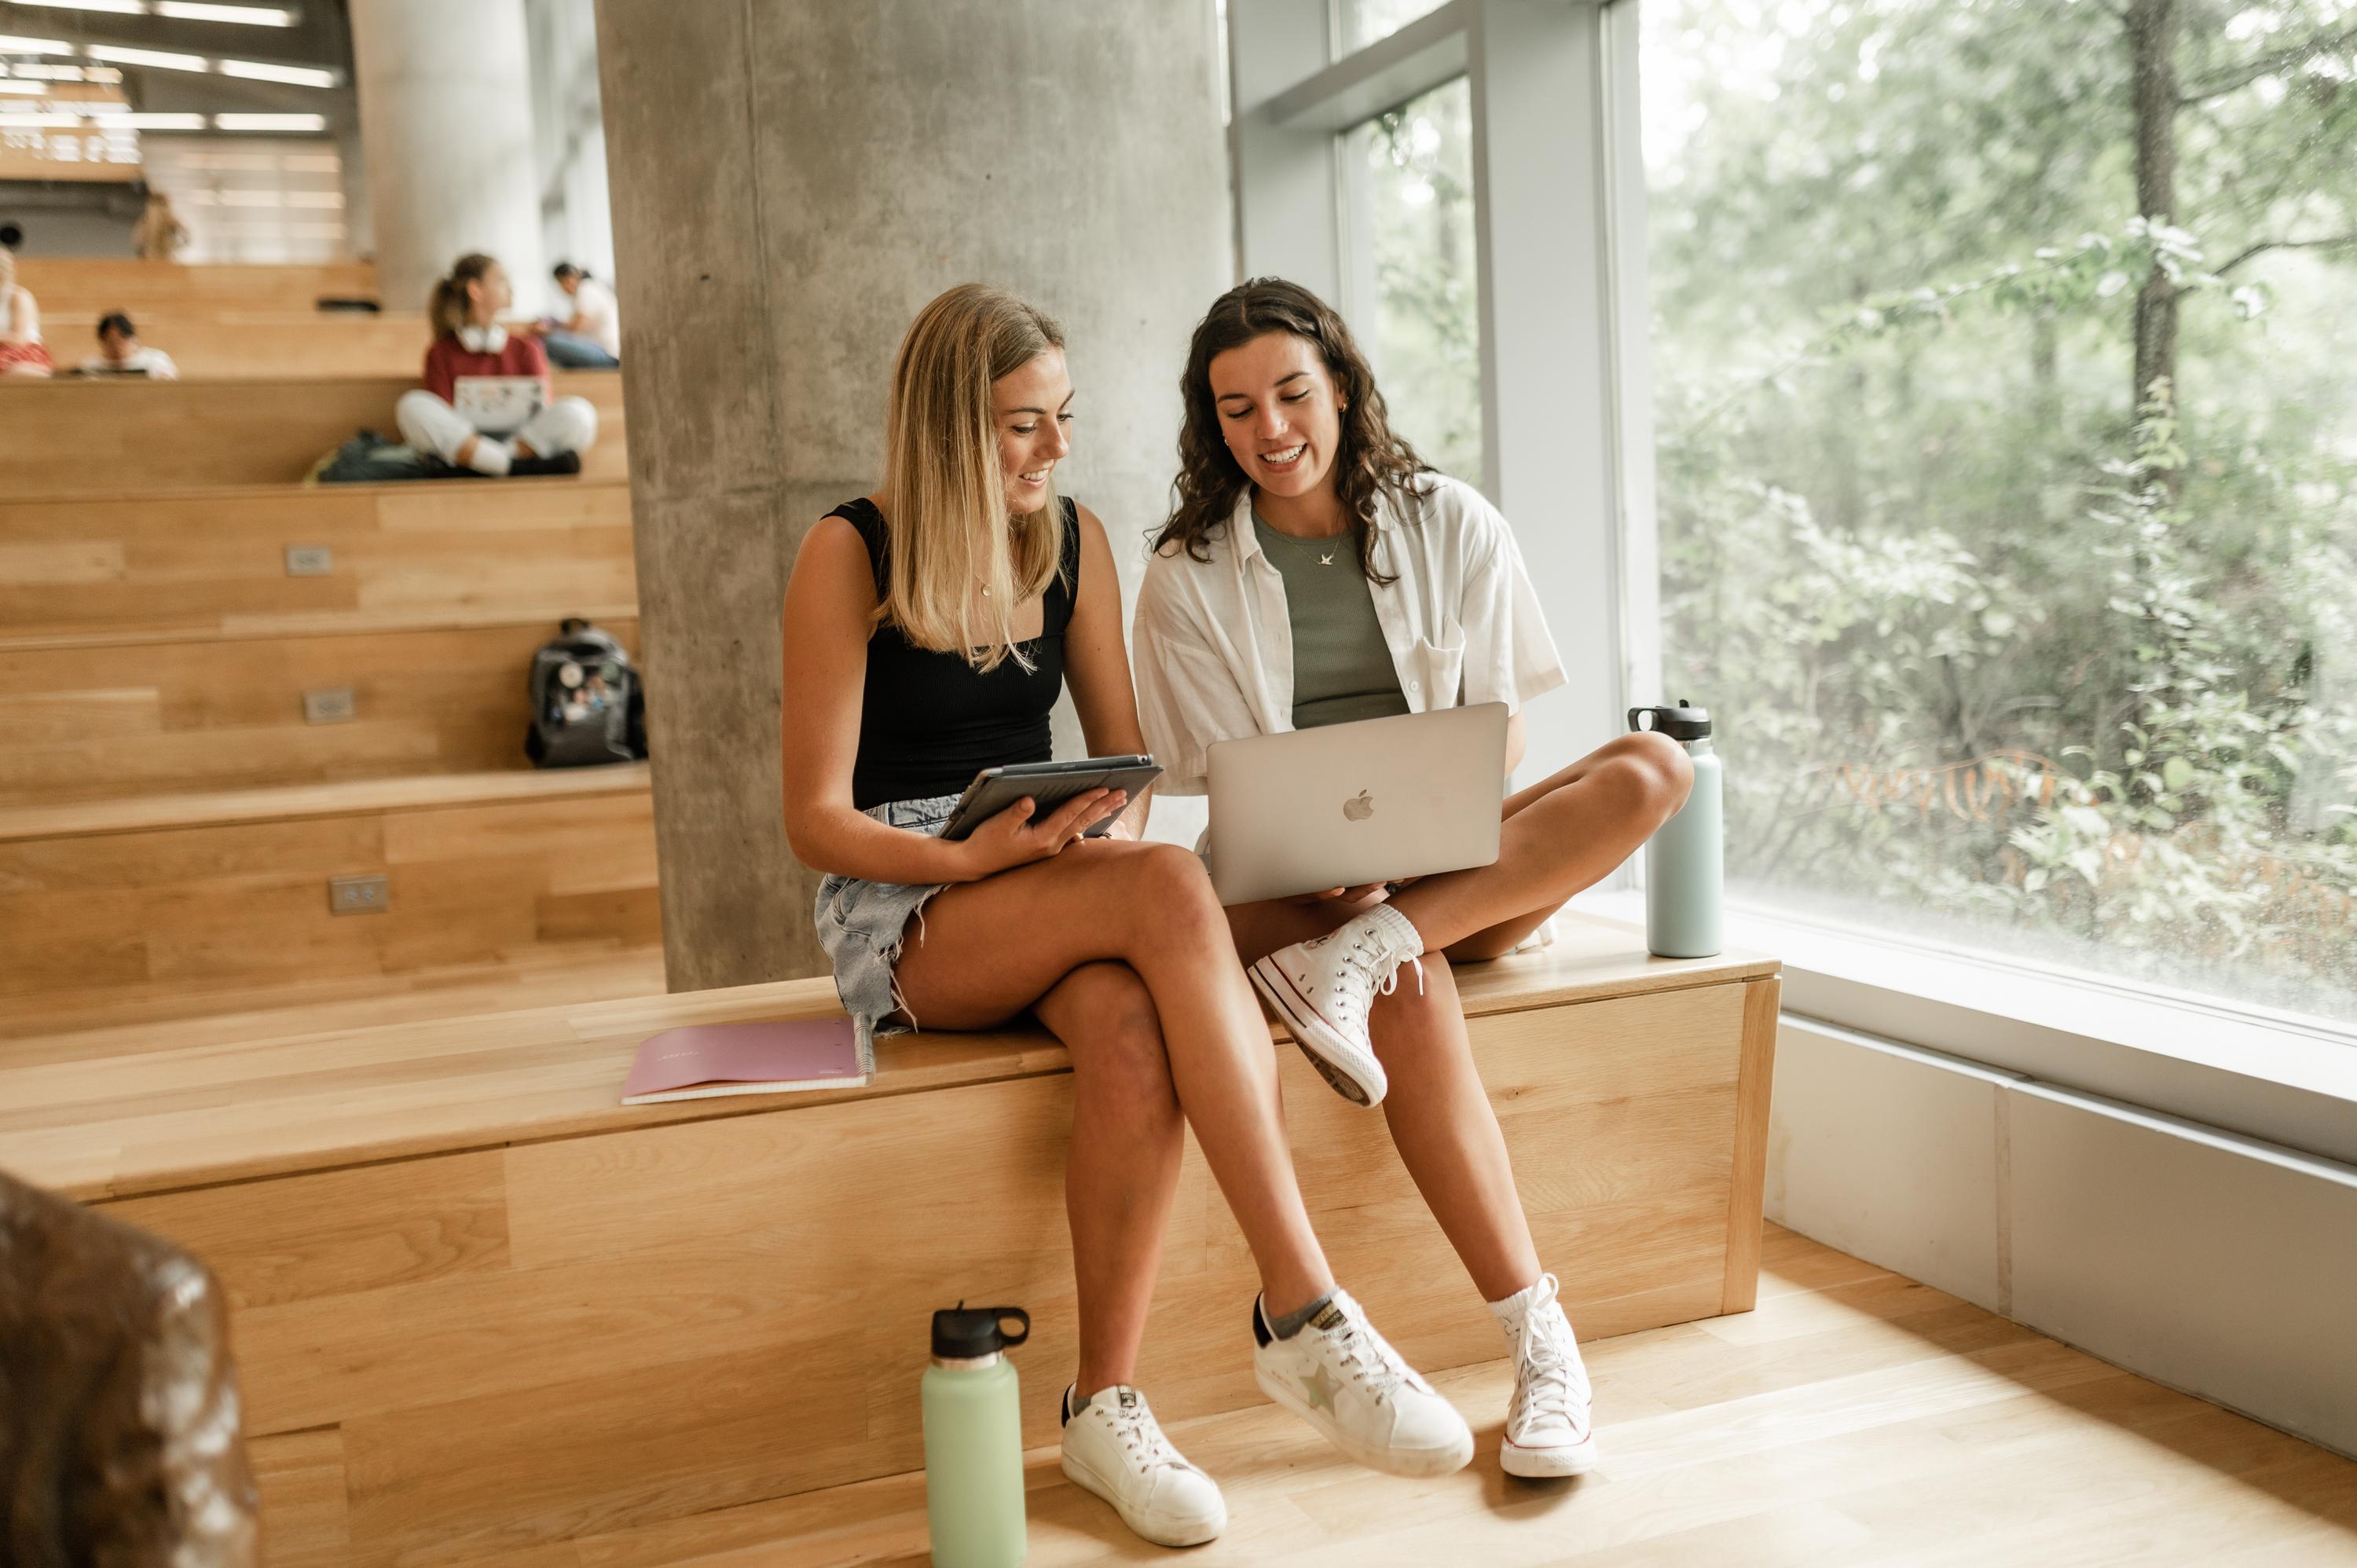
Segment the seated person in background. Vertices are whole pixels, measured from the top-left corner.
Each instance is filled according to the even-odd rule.
[[[45,377],[51,375],[52,361],[41,339],[38,305],[30,292],[16,283],[16,263],[13,252],[0,246],[0,376]]]
[[[162,263],[176,263],[192,237],[188,227],[178,220],[167,195],[158,190],[149,194],[145,209],[134,231],[133,243],[135,253],[141,260]]]
[[[436,336],[425,358],[424,388],[404,393],[396,405],[396,421],[404,442],[456,466],[487,475],[578,472],[578,456],[593,446],[598,420],[595,407],[580,397],[552,398],[547,359],[536,338],[507,332],[496,317],[513,299],[509,278],[496,259],[478,253],[461,257],[432,293],[428,313]]]
[[[170,381],[178,379],[176,365],[165,351],[140,343],[132,319],[125,313],[116,312],[102,317],[96,333],[102,352],[85,360],[80,369],[81,374],[143,375],[151,380]]]
[[[568,262],[559,263],[552,273],[559,287],[573,299],[571,317],[560,323],[552,318],[536,324],[532,331],[543,340],[549,357],[556,365],[576,369],[611,369],[619,366],[619,306],[613,292],[580,267]]]

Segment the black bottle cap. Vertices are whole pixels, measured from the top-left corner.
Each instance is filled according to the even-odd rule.
[[[1694,704],[1690,699],[1682,699],[1674,706],[1631,708],[1628,713],[1628,725],[1632,731],[1650,728],[1680,741],[1706,738],[1712,735],[1713,728],[1708,711]],[[1651,724],[1643,723],[1644,715],[1652,715]]]
[[[946,1359],[976,1359],[1022,1344],[1028,1339],[1030,1324],[1027,1310],[1015,1306],[968,1309],[962,1301],[956,1308],[935,1311],[932,1319],[932,1356]],[[1002,1329],[1002,1322],[1011,1317],[1019,1323],[1018,1330],[1010,1336]]]

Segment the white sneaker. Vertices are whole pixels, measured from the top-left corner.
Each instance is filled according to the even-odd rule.
[[[1559,1304],[1556,1277],[1548,1273],[1518,1295],[1491,1305],[1503,1329],[1515,1362],[1516,1382],[1508,1414],[1500,1462],[1507,1474],[1527,1477],[1553,1477],[1583,1475],[1595,1468],[1599,1457],[1592,1425],[1592,1391],[1571,1326]]]
[[[1366,1107],[1380,1103],[1387,1090],[1387,1077],[1372,1049],[1367,1017],[1376,997],[1395,990],[1400,963],[1415,961],[1418,984],[1422,985],[1422,940],[1412,922],[1387,904],[1379,904],[1328,935],[1276,950],[1250,966],[1250,977],[1320,1074],[1343,1097]]]
[[[1426,1477],[1451,1474],[1470,1461],[1473,1437],[1463,1417],[1383,1340],[1349,1294],[1337,1288],[1329,1305],[1290,1339],[1275,1339],[1260,1300],[1254,1305],[1255,1380],[1272,1400],[1311,1423],[1347,1456],[1371,1467],[1398,1476]]]
[[[1167,1439],[1139,1390],[1117,1384],[1094,1394],[1078,1416],[1071,1414],[1072,1389],[1068,1388],[1062,1402],[1062,1471],[1069,1479],[1111,1504],[1130,1529],[1145,1540],[1163,1546],[1180,1547],[1210,1541],[1223,1531],[1228,1519],[1221,1490],[1207,1474],[1185,1459]]]

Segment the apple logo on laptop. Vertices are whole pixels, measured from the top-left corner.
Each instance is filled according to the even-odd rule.
[[[1373,814],[1375,808],[1370,792],[1363,789],[1354,798],[1343,802],[1342,811],[1347,820],[1355,822],[1365,821]]]

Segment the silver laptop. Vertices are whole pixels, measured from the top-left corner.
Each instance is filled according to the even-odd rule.
[[[1491,865],[1499,853],[1508,708],[1493,703],[1216,743],[1209,750],[1211,873],[1218,897],[1227,906]]]
[[[522,428],[540,409],[544,389],[538,377],[460,377],[455,378],[453,407],[480,433],[504,437]]]

